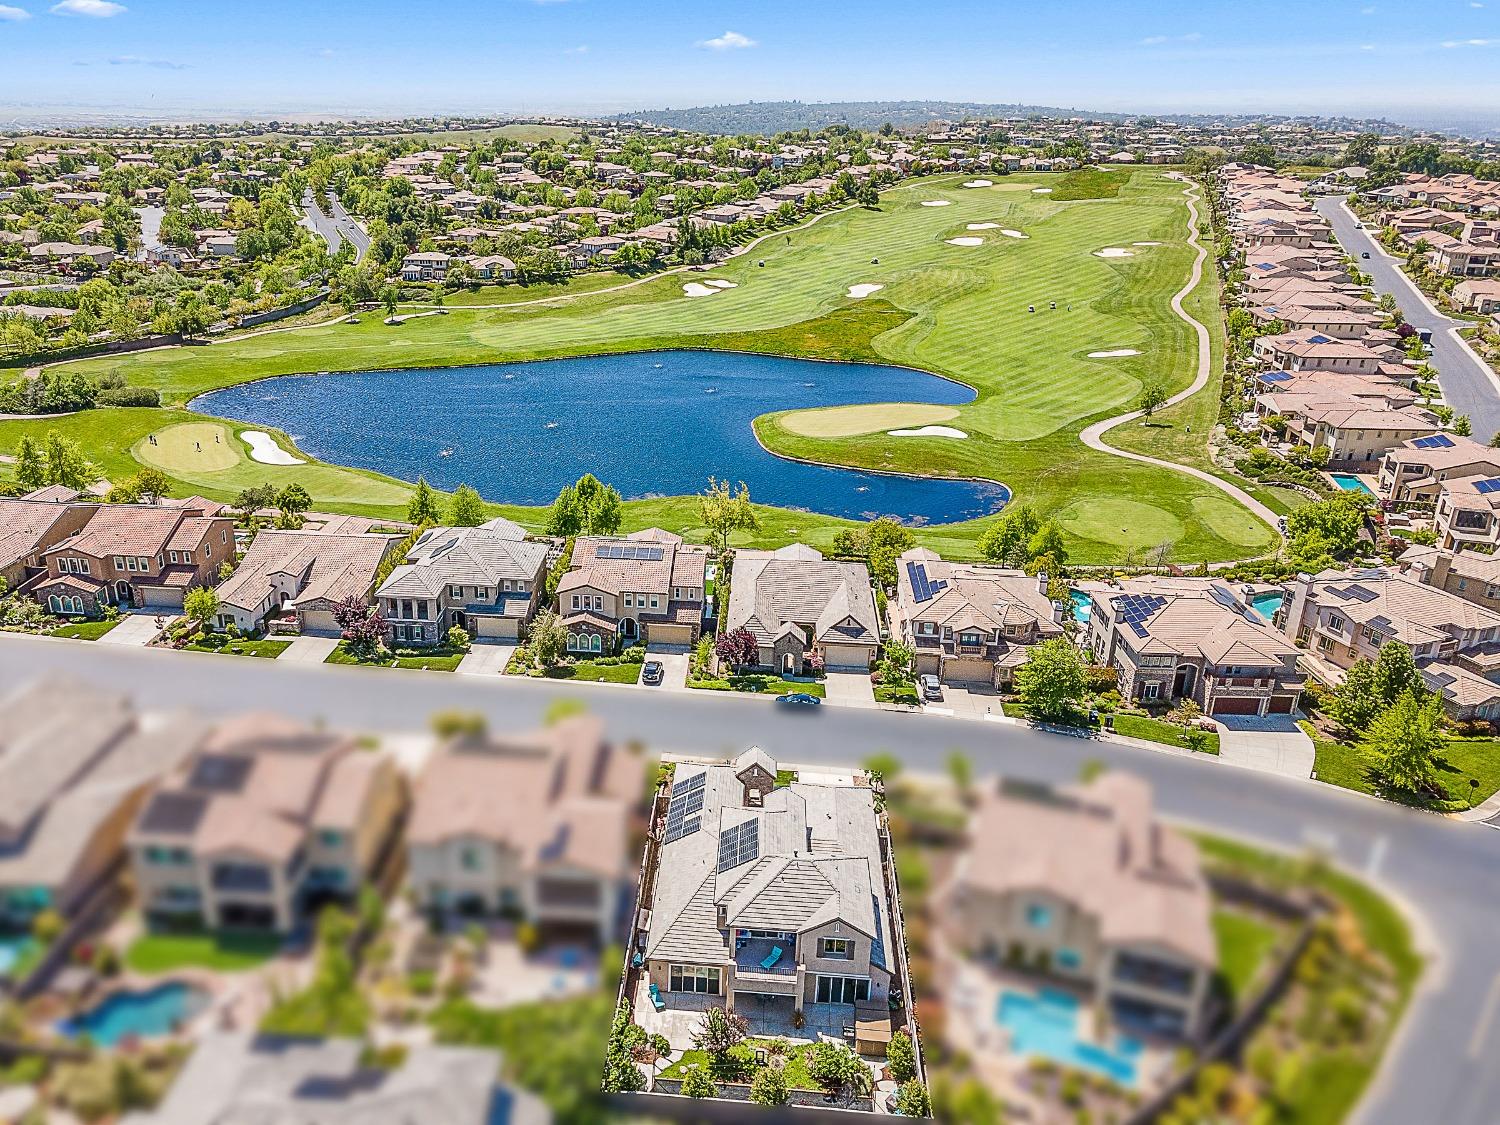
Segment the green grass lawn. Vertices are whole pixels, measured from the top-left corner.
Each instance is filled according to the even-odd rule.
[[[118,625],[122,618],[116,618],[111,620],[81,621],[63,625],[47,631],[49,636],[81,640],[96,640],[105,635]]]
[[[189,967],[204,968],[221,972],[235,972],[257,967],[276,955],[281,943],[274,935],[194,932],[146,934],[137,939],[124,951],[124,964],[132,972],[150,975],[165,973]]]
[[[216,635],[214,640],[191,643],[185,646],[187,650],[264,659],[276,659],[293,642],[289,640],[277,639],[247,639],[241,638],[220,640],[221,635]]]
[[[811,1049],[809,1044],[792,1045],[785,1057],[786,1061],[783,1072],[788,1088],[807,1090],[822,1089],[809,1075],[806,1066],[806,1053]],[[709,1055],[707,1051],[694,1048],[683,1050],[683,1057],[662,1071],[659,1078],[669,1080],[682,1080],[690,1070],[699,1069],[707,1070],[709,1066]],[[766,1039],[746,1038],[743,1043],[752,1050],[766,1047],[771,1041]],[[747,1085],[753,1076],[753,1067],[751,1072],[736,1080],[737,1084]]]
[[[323,662],[331,664],[381,668],[397,668],[444,672],[453,672],[465,656],[465,652],[435,646],[418,654],[388,655],[383,661],[366,661],[358,659],[348,649],[345,643],[341,641]]]
[[[1183,475],[1083,449],[1075,436],[1087,423],[1129,408],[1147,377],[1178,391],[1193,379],[1196,336],[1168,307],[1193,262],[1182,186],[1155,169],[1004,177],[993,188],[963,189],[958,176],[914,181],[885,192],[880,210],[857,208],[826,216],[807,229],[779,234],[713,272],[739,286],[707,298],[687,299],[678,274],[607,293],[597,274],[571,280],[546,304],[500,309],[452,307],[449,314],[388,327],[376,316],[194,347],[77,360],[76,368],[161,389],[165,409],[101,410],[49,421],[0,421],[0,450],[12,451],[23,432],[39,436],[52,427],[80,440],[113,479],[130,474],[138,458],[162,454],[143,439],[175,423],[204,421],[181,410],[197,393],[259,377],[291,373],[493,362],[687,345],[903,363],[965,382],[979,393],[951,422],[969,438],[891,438],[884,431],[824,438],[795,434],[776,413],[756,420],[757,434],[774,452],[865,468],[996,479],[1061,522],[1075,562],[1115,561],[1170,541],[1177,563],[1258,555],[1274,543],[1272,531],[1214,488]],[[225,500],[249,483],[302,481],[317,507],[394,518],[403,512],[408,486],[378,474],[320,464],[272,466],[252,462],[236,436],[230,466],[207,468],[176,452],[170,472],[190,491]],[[1201,461],[1217,398],[1214,385],[1164,415],[1169,427],[1138,436],[1178,460]],[[825,547],[846,522],[802,512],[762,508],[762,529],[736,535],[736,545],[774,546],[798,539]],[[625,530],[656,524],[698,540],[705,536],[693,497],[627,503]],[[918,529],[920,542],[944,555],[970,558],[989,519]],[[1218,310],[1210,271],[1188,304],[1218,331]],[[979,221],[1026,232],[1026,240],[984,231],[980,247],[946,242]],[[498,505],[494,510],[535,528],[544,517],[540,510]],[[850,284],[883,284],[878,299],[850,300]],[[1129,358],[1089,358],[1091,350],[1137,349]],[[1098,258],[1104,247],[1131,248],[1129,258]]]
[[[1242,1003],[1249,993],[1277,940],[1277,929],[1266,921],[1242,911],[1221,909],[1214,912],[1212,920],[1219,956],[1219,971],[1230,999],[1236,1004]]]
[[[747,674],[718,678],[706,677],[695,681],[690,677],[688,684],[689,688],[772,695],[777,696],[789,693],[804,693],[821,699],[826,697],[826,689],[822,683],[786,680],[774,675]]]
[[[1114,719],[1114,730],[1122,735],[1182,748],[1188,748],[1182,726],[1150,717],[1116,712]],[[1214,755],[1219,754],[1219,736],[1217,732],[1207,732],[1207,741],[1202,752]]]
[[[547,678],[583,681],[631,684],[638,682],[643,662],[638,662],[615,664],[604,664],[592,661],[580,661],[574,664],[558,666],[545,672]]]
[[[1304,721],[1301,725],[1313,739],[1315,748],[1315,776],[1320,781],[1432,811],[1458,811],[1482,802],[1500,788],[1500,740],[1489,738],[1451,738],[1436,758],[1436,782],[1443,795],[1417,794],[1391,788],[1383,783],[1379,775],[1377,755],[1367,744],[1335,741],[1322,737],[1311,724]]]

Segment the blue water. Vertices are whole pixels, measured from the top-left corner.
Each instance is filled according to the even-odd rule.
[[[467,482],[493,501],[533,505],[550,504],[562,487],[590,471],[629,498],[700,493],[710,475],[748,483],[755,501],[852,518],[892,515],[915,524],[959,521],[995,512],[1009,499],[1009,490],[996,483],[927,479],[803,464],[766,453],[753,434],[751,419],[775,410],[904,400],[955,405],[972,401],[975,393],[960,384],[913,369],[867,364],[838,364],[738,353],[667,351],[483,366],[278,377],[208,393],[190,404],[198,411],[286,431],[313,457],[415,480],[419,474],[445,490]],[[889,442],[957,439],[883,438]]]
[[[209,997],[201,990],[180,982],[172,982],[141,992],[124,991],[113,994],[92,1009],[59,1025],[60,1032],[71,1039],[88,1035],[97,1046],[112,1047],[128,1037],[149,1038],[166,1036],[204,1010]]]
[[[6,977],[23,956],[27,953],[34,943],[34,939],[28,935],[0,935],[0,978]]]
[[[1284,592],[1277,591],[1255,595],[1250,602],[1252,609],[1265,620],[1270,621],[1281,606],[1284,599]]]
[[[1006,990],[1001,993],[996,1016],[998,1023],[1010,1033],[1012,1049],[1018,1054],[1038,1055],[1061,1064],[1091,1071],[1126,1086],[1135,1085],[1140,1044],[1130,1037],[1118,1036],[1114,1051],[1096,1044],[1080,1041],[1078,1034],[1078,1001],[1072,994],[1052,989],[1043,989],[1036,995]]]
[[[1329,475],[1340,490],[1362,492],[1371,496],[1376,495],[1358,477],[1350,474],[1334,473]]]
[[[1070,596],[1075,620],[1081,624],[1086,624],[1089,620],[1093,603],[1090,595],[1082,590],[1070,590]]]

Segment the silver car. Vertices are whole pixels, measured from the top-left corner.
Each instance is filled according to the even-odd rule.
[[[930,674],[925,674],[919,677],[919,684],[922,696],[925,700],[934,701],[939,701],[943,699],[942,685],[937,676]]]

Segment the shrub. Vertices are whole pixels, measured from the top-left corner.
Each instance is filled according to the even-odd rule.
[[[100,391],[95,398],[95,405],[103,407],[160,407],[160,395],[157,389],[148,387],[126,386]]]
[[[904,1029],[893,1035],[888,1047],[888,1063],[892,1079],[899,1083],[904,1083],[915,1077],[916,1072],[914,1047],[911,1037]]]
[[[471,642],[471,638],[469,634],[462,626],[454,625],[447,632],[447,646],[456,650],[465,651],[469,649]]]
[[[896,1099],[896,1110],[903,1116],[920,1118],[929,1116],[931,1112],[930,1098],[924,1084],[912,1077],[899,1087]]]
[[[757,1072],[751,1084],[749,1099],[752,1103],[767,1106],[777,1106],[785,1104],[788,1098],[788,1088],[785,1076],[780,1066],[774,1065],[763,1066]]]
[[[535,924],[529,921],[522,921],[517,926],[515,932],[515,939],[522,952],[528,955],[534,954],[541,946],[541,933]]]
[[[38,913],[33,920],[31,928],[32,934],[36,940],[44,945],[49,945],[60,937],[67,925],[61,915],[54,910],[48,909]]]
[[[688,1097],[699,1098],[717,1098],[718,1090],[706,1071],[700,1068],[696,1068],[688,1071],[683,1080],[681,1088],[681,1094]]]
[[[413,994],[422,997],[430,997],[435,993],[436,985],[436,978],[435,973],[429,970],[419,970],[411,974],[409,980],[409,988]]]

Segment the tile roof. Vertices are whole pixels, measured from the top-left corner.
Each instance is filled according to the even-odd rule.
[[[222,604],[253,611],[277,588],[276,577],[292,578],[295,593],[290,605],[320,600],[339,601],[351,596],[364,597],[371,589],[377,569],[395,540],[389,536],[267,529],[257,534],[232,576],[216,588]]]
[[[735,555],[725,629],[748,628],[762,645],[770,645],[788,623],[811,628],[815,642],[878,644],[879,626],[868,569],[864,562],[826,559],[814,549],[797,543],[774,551],[740,550]]]

